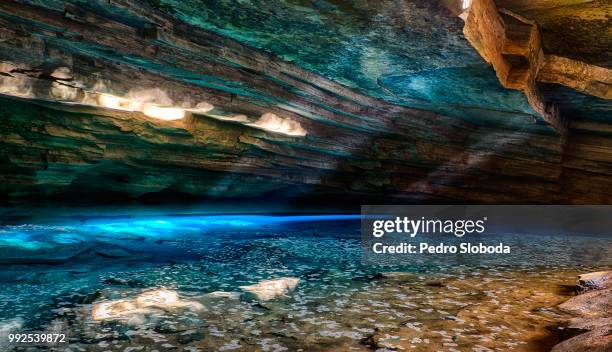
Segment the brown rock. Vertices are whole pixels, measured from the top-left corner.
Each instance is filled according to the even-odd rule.
[[[612,288],[612,271],[602,271],[598,272],[594,272],[585,274],[579,276],[579,285],[577,285],[578,292],[584,292],[592,290],[596,290],[608,288]]]
[[[612,350],[612,328],[609,324],[608,326],[601,327],[587,333],[579,335],[554,346],[551,352],[608,352]]]
[[[589,317],[602,317],[609,316],[612,311],[612,288],[607,289],[591,291],[574,297],[559,306],[562,309],[574,313]]]
[[[608,327],[612,326],[612,317],[588,318],[581,317],[577,317],[570,320],[567,328],[571,329],[584,330],[593,330],[597,328],[608,326]]]
[[[603,271],[584,274],[579,276],[579,284],[577,287],[579,292],[586,292],[574,297],[559,306],[562,309],[580,315],[570,320],[565,330],[577,335],[555,346],[552,350],[554,352],[608,351],[612,351],[612,291],[611,282],[612,272],[608,271]]]

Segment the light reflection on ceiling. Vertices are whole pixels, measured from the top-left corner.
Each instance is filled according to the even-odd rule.
[[[182,102],[178,103],[172,100],[165,91],[159,88],[142,88],[129,90],[124,96],[113,95],[101,79],[91,87],[87,87],[84,83],[75,81],[71,70],[67,67],[58,67],[48,76],[53,77],[52,81],[40,79],[41,72],[22,71],[18,65],[10,62],[0,62],[0,71],[10,73],[0,76],[0,94],[4,94],[24,98],[32,98],[101,107],[111,109],[134,112],[140,112],[148,117],[165,121],[174,121],[181,120],[190,114],[198,114],[219,120],[233,122],[261,130],[287,136],[302,137],[306,135],[307,131],[298,121],[269,112],[264,112],[258,119],[252,118],[244,114],[238,114],[215,109],[214,105],[204,101],[194,104],[190,102]],[[47,85],[46,92],[41,93],[39,87]],[[38,87],[36,95],[33,87]]]
[[[246,125],[274,132],[285,134],[291,136],[306,136],[306,131],[299,122],[286,118],[279,117],[278,115],[271,113],[265,113],[255,122]]]
[[[143,108],[142,112],[146,115],[150,117],[168,121],[175,120],[179,120],[185,117],[185,110],[180,108],[170,107],[162,107],[151,105],[146,104]]]

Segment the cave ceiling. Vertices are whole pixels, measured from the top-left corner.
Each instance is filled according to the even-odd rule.
[[[403,199],[444,201],[461,199],[484,202],[606,201],[608,194],[590,198],[583,193],[593,181],[607,188],[612,153],[607,149],[611,103],[611,5],[608,1],[554,0],[383,0],[379,1],[311,0],[117,0],[67,1],[17,0],[0,2],[0,76],[2,91],[2,195],[11,198],[93,190],[137,197],[152,193],[175,192],[202,195],[254,196],[285,189],[361,195],[398,196]],[[177,115],[177,121],[156,121],[156,117]]]

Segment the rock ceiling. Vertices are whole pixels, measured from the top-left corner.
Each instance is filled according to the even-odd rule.
[[[505,8],[523,16],[537,21],[542,33],[543,43],[546,53],[571,58],[602,67],[612,68],[612,27],[610,23],[612,19],[612,6],[609,1],[603,0],[496,0],[498,8]]]
[[[309,0],[186,0],[20,1],[0,1],[0,195],[8,200],[56,197],[143,199],[174,196],[255,197],[273,194],[289,197],[330,197],[337,199],[502,203],[608,203],[612,198],[612,147],[610,50],[612,5],[607,1],[561,0],[460,0],[383,0],[379,1]]]

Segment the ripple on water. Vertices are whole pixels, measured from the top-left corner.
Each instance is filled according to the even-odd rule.
[[[177,351],[241,350],[290,351],[401,349],[416,351],[463,351],[514,350],[535,351],[551,342],[553,337],[546,328],[564,317],[555,307],[569,295],[562,287],[573,284],[578,273],[599,269],[567,265],[477,266],[419,266],[371,267],[360,264],[359,223],[326,224],[323,230],[313,225],[292,226],[271,224],[252,227],[254,220],[199,223],[197,219],[184,219],[175,224],[171,221],[112,224],[77,226],[23,226],[2,228],[0,259],[15,258],[15,253],[38,264],[8,263],[0,268],[0,332],[20,329],[43,330],[54,327],[75,332],[70,348],[75,351],[136,351],[140,350]],[[268,300],[245,294],[245,287],[253,287],[264,280],[297,278],[296,285],[284,286]],[[40,264],[41,258],[54,259],[53,263]]]

